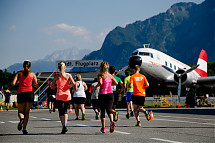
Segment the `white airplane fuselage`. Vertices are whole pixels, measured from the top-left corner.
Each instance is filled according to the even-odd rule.
[[[157,50],[149,48],[140,48],[135,50],[129,60],[129,66],[131,67],[135,65],[135,64],[139,64],[141,71],[140,69],[140,73],[144,74],[148,79],[150,81],[156,81],[160,83],[168,81],[177,82],[175,78],[174,80],[174,72],[181,70],[185,71],[191,67],[177,60],[172,57]],[[182,80],[182,85],[188,86],[192,84],[193,83],[195,83],[199,76],[197,72],[194,69],[193,71],[187,74],[185,78],[187,78]],[[141,62],[139,61],[138,63],[138,60],[141,60]],[[172,86],[177,86],[176,84]],[[133,57],[133,62],[132,60]],[[173,85],[168,85],[171,86]]]

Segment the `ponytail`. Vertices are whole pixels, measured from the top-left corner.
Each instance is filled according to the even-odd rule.
[[[23,66],[24,69],[23,74],[24,76],[28,76],[30,67],[31,67],[31,62],[27,60],[28,61],[24,61]]]

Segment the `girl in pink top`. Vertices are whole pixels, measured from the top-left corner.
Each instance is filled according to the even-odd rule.
[[[29,61],[24,61],[23,66],[24,70],[20,71],[17,72],[12,83],[12,84],[14,87],[19,79],[19,86],[17,98],[18,108],[18,116],[20,120],[20,121],[17,128],[18,128],[19,131],[23,129],[23,134],[28,134],[27,130],[26,129],[29,117],[29,112],[32,105],[34,101],[34,95],[33,91],[32,82],[33,81],[36,88],[38,86],[36,74],[30,71],[29,70],[31,66],[31,62]]]
[[[66,67],[64,62],[60,62],[59,64],[58,62],[58,68],[60,72],[59,74],[55,75],[55,76],[51,85],[52,90],[53,89],[57,87],[56,99],[56,103],[58,108],[59,113],[59,117],[62,125],[62,130],[61,134],[65,134],[68,130],[66,127],[67,122],[68,118],[68,115],[67,110],[70,104],[71,96],[70,89],[75,83],[71,75],[71,74],[65,72],[65,69]]]
[[[100,68],[100,72],[98,76],[98,83],[95,87],[95,89],[100,86],[99,95],[98,100],[101,111],[101,115],[100,115],[102,127],[101,130],[102,133],[106,133],[105,128],[105,110],[106,110],[110,120],[110,131],[111,133],[114,132],[115,126],[115,122],[113,121],[113,117],[112,108],[114,99],[113,94],[112,87],[111,89],[112,80],[115,86],[116,85],[118,84],[114,77],[110,74],[108,72],[109,65],[107,61],[106,63],[105,61],[101,63]]]

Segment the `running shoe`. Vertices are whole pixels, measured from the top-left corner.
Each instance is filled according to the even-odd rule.
[[[67,126],[63,126],[61,134],[64,134],[69,130],[65,127]]]
[[[144,113],[147,120],[149,121],[150,119],[150,115],[149,111],[146,110]]]
[[[126,116],[127,119],[129,119],[129,113],[127,113]]]
[[[118,121],[118,117],[119,113],[117,110],[114,114],[113,112],[114,117],[114,121],[117,122]]]
[[[106,133],[105,128],[106,127],[102,127],[100,131],[103,133]]]
[[[97,111],[95,118],[97,121],[99,118],[99,113]]]
[[[78,116],[77,118],[76,116],[75,120],[79,120]]]
[[[28,133],[26,129],[23,129],[22,133],[23,131],[23,135],[27,135]]]
[[[140,121],[137,121],[136,127],[137,126],[139,126],[140,128],[141,124]]]
[[[134,117],[134,112],[131,112],[130,115],[132,117]]]
[[[113,133],[115,129],[115,122],[113,120],[110,125],[110,133]]]
[[[52,113],[52,109],[49,109],[49,113]]]
[[[23,125],[24,119],[20,119],[20,121],[17,127],[19,131],[21,131],[23,127]]]
[[[85,114],[82,114],[82,119],[80,120],[85,120]]]

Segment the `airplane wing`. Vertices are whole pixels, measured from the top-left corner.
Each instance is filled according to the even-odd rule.
[[[211,87],[215,87],[215,76],[210,76],[206,77],[199,77],[197,81],[197,85],[200,86]]]

